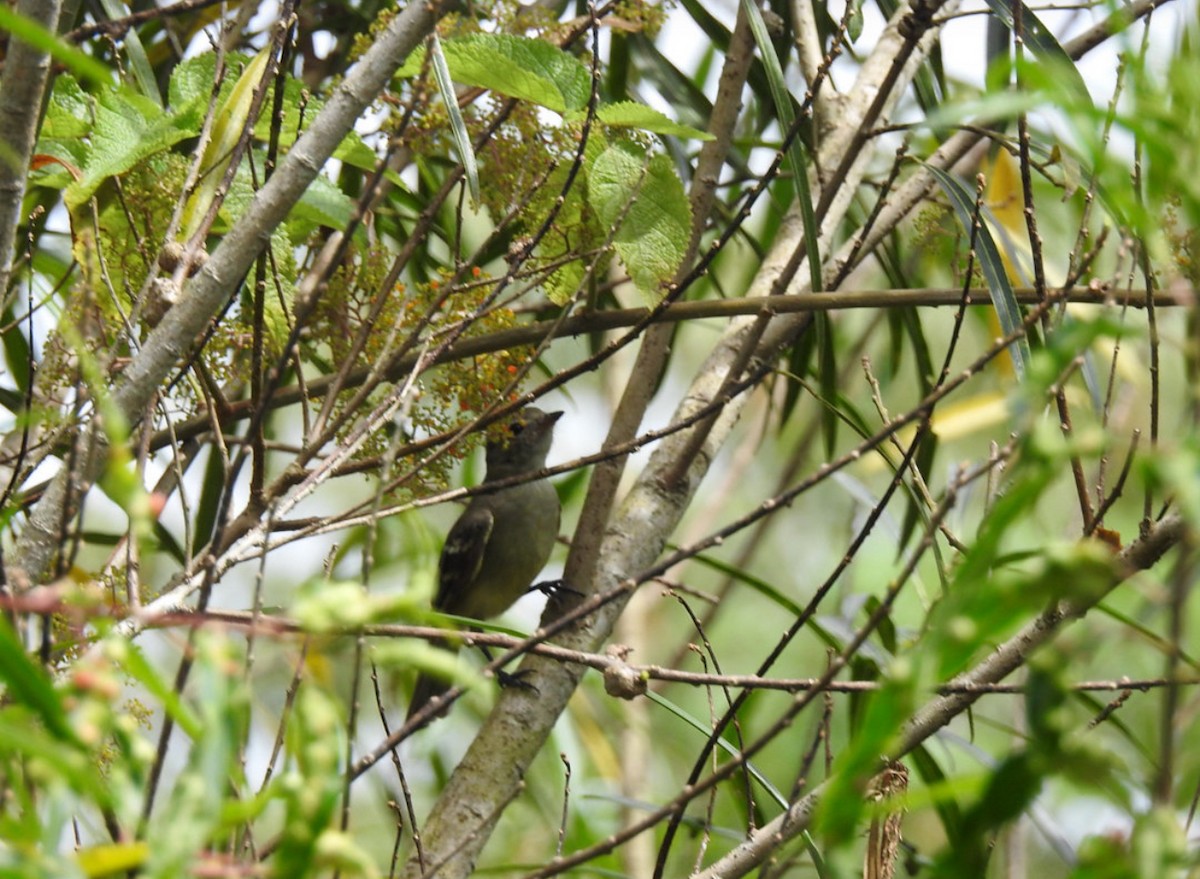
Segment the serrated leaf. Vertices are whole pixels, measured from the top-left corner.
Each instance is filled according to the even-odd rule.
[[[562,114],[583,108],[588,102],[591,90],[589,74],[583,64],[572,56],[543,40],[506,34],[473,34],[445,40],[441,44],[452,79],[459,83],[486,89],[543,106]],[[417,75],[424,65],[425,53],[423,49],[412,53],[396,74],[404,77]]]
[[[605,124],[614,127],[633,128],[653,133],[705,141],[713,140],[713,135],[692,127],[675,122],[664,114],[644,104],[631,101],[602,105],[597,111],[597,118]]]
[[[82,177],[67,187],[64,198],[69,209],[73,209],[86,202],[108,178],[125,173],[148,157],[194,135],[198,130],[198,120],[189,115],[182,116],[168,115],[147,98],[129,93],[102,92],[94,107],[95,123],[91,130],[91,147]]]
[[[684,189],[669,158],[662,154],[648,158],[641,146],[621,140],[601,153],[590,170],[588,178],[588,199],[602,226],[615,228],[614,247],[640,292],[657,300],[660,285],[673,277],[685,254],[691,227],[691,211]]]
[[[193,105],[200,104],[206,106],[211,97],[216,78],[216,52],[207,52],[183,60],[172,71],[168,85],[168,105],[175,113]],[[247,65],[253,57],[248,54],[233,54],[226,57],[227,70],[229,65]],[[218,103],[226,98],[233,87],[233,79],[227,76],[222,81],[218,96]]]
[[[325,226],[345,231],[354,208],[354,201],[325,176],[317,175],[293,208],[289,215],[289,223],[296,223],[291,238],[295,240],[301,240],[316,226]]]
[[[42,127],[39,133],[41,139],[61,140],[84,137],[90,132],[92,125],[93,99],[83,91],[77,80],[69,74],[64,73],[57,77]]]

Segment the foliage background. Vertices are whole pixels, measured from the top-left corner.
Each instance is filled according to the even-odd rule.
[[[679,4],[283,2],[132,4],[20,0],[0,8],[7,49],[0,83],[4,600],[0,637],[0,863],[11,876],[194,875],[683,875],[1161,876],[1196,871],[1195,527],[1200,511],[1195,415],[1196,30],[1194,6],[1157,0],[1053,9],[994,2]],[[519,657],[532,687],[500,690],[472,671],[450,716],[423,729],[401,720],[414,672],[439,663],[424,641],[454,622],[428,612],[441,538],[481,468],[474,451],[487,427],[532,399],[565,410],[550,469],[565,504],[562,546],[551,565],[569,587],[460,637],[496,649],[488,673]],[[959,73],[969,19],[989,23],[968,77]]]

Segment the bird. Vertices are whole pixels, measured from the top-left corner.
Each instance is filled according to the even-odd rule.
[[[440,556],[437,592],[432,603],[433,609],[448,614],[482,620],[499,616],[530,589],[534,579],[546,564],[558,535],[561,508],[556,489],[545,480],[523,482],[475,495],[448,533]],[[543,470],[553,439],[553,428],[563,413],[526,407],[507,423],[501,436],[487,443],[484,489],[491,483]],[[451,687],[446,679],[422,673],[418,678],[407,714],[409,720],[429,702]],[[444,639],[432,643],[446,650],[453,649]]]

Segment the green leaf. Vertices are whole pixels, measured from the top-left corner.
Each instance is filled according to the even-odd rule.
[[[590,79],[587,69],[574,57],[543,40],[506,34],[473,34],[441,42],[451,77],[455,82],[486,89],[543,106],[562,114],[585,107],[590,97]],[[425,53],[423,49],[412,53],[396,75],[405,77],[417,75],[424,67]]]
[[[711,726],[703,723],[681,706],[650,689],[646,694],[647,698],[684,722],[694,730],[705,737],[711,734]],[[747,762],[746,767],[749,773],[780,807],[788,806],[787,799],[754,764]],[[715,745],[732,757],[739,756],[739,749],[722,736],[716,738]]]
[[[150,99],[126,92],[105,91],[100,93],[94,107],[95,123],[91,130],[91,143],[82,177],[67,187],[63,197],[69,209],[74,209],[87,202],[107,179],[125,173],[152,155],[196,134],[199,129],[198,118],[193,115],[168,115]]]
[[[946,788],[947,777],[934,757],[925,745],[921,745],[914,749],[906,758],[916,770],[925,788],[944,792],[933,797],[933,808],[937,812],[943,830],[951,845],[956,845],[962,836],[962,812],[952,792]]]
[[[216,77],[216,52],[207,52],[181,61],[172,71],[168,85],[168,104],[176,113],[197,103],[207,104],[211,97]],[[229,77],[225,77],[221,84],[219,100],[227,96],[234,84]],[[250,62],[250,55],[229,55],[226,64],[235,63],[245,64]]]
[[[19,392],[15,408],[4,405],[14,413],[24,408],[24,394],[29,390],[32,380],[32,366],[34,360],[31,346],[23,331],[25,324],[17,318],[11,300],[0,315],[4,329],[0,330],[0,343],[4,350],[4,361],[12,380]]]
[[[986,225],[975,223],[975,203],[971,192],[956,178],[943,170],[927,165],[930,171],[949,197],[965,234],[970,237],[974,228],[975,251],[1003,332],[1007,336],[1017,331],[1022,325],[1021,311],[1008,280],[1000,253]],[[1031,355],[1028,339],[1022,336],[1009,346],[1015,371],[1019,379],[1023,377],[1028,367]]]
[[[217,108],[211,138],[205,148],[201,165],[202,180],[186,202],[181,223],[180,240],[188,240],[195,234],[209,209],[224,178],[232,152],[240,139],[248,120],[255,92],[269,69],[272,48],[267,45],[244,68],[226,99]]]
[[[162,107],[162,102],[153,70],[136,28],[130,28],[124,35],[122,39],[124,51],[138,88],[141,94]],[[106,15],[115,20],[125,15],[125,4],[120,0],[100,0]]]
[[[270,140],[273,126],[278,125],[278,142],[282,151],[288,151],[300,136],[303,124],[311,123],[323,109],[325,102],[318,97],[307,92],[303,84],[289,75],[285,80],[282,119],[277,123],[268,112],[261,114],[255,125],[254,137],[264,143]],[[379,157],[357,132],[351,130],[333,153],[333,157],[355,168],[371,173],[379,163]],[[384,176],[401,191],[407,192],[407,187],[400,175],[388,169]],[[190,91],[196,87],[189,82],[191,75],[180,85]],[[268,93],[266,104],[272,104],[274,83]],[[201,77],[200,86],[206,85]]]
[[[69,74],[62,74],[56,79],[50,102],[47,107],[46,116],[39,136],[43,139],[65,140],[84,137],[91,131],[94,101],[89,95],[85,93],[76,79]]]
[[[879,756],[890,752],[906,718],[910,716],[915,704],[915,689],[911,666],[903,660],[893,664],[881,688],[868,697],[863,721],[856,735],[837,758],[815,817],[814,826],[835,845],[843,844],[852,838],[866,804],[861,794],[862,783],[880,769]]]
[[[792,140],[787,152],[788,166],[792,173],[805,234],[804,238],[812,292],[822,290],[821,262],[818,245],[820,231],[816,220],[807,172],[807,159],[804,146],[798,137]],[[792,128],[795,118],[791,95],[787,87],[780,62],[776,54],[760,10],[754,0],[742,0],[741,7],[748,20],[758,49],[763,59],[772,98],[781,128],[786,132]]]
[[[712,135],[698,129],[675,122],[664,114],[644,104],[631,101],[626,101],[600,106],[597,111],[597,118],[605,124],[613,127],[638,129],[658,134],[705,141],[714,140]]]
[[[1022,40],[1041,61],[1051,66],[1062,84],[1079,97],[1091,104],[1090,94],[1078,69],[1051,32],[1022,0],[986,0],[988,6],[994,15],[1010,29],[1015,31],[1015,20],[1012,9],[1014,3],[1020,3],[1022,19]]]
[[[430,44],[432,51],[432,67],[441,98],[446,108],[453,140],[463,166],[471,199],[474,205],[478,205],[480,201],[480,189],[478,169],[472,142],[460,109],[440,40],[435,32],[430,37]]]
[[[289,717],[286,741],[293,768],[289,771],[285,788],[286,814],[278,846],[272,859],[273,876],[314,876],[313,865],[317,859],[330,857],[328,838],[322,839],[323,833],[334,826],[343,783],[340,760],[345,750],[345,725],[338,702],[315,686],[307,683],[300,688],[296,698],[296,709]]]
[[[42,667],[32,661],[21,644],[6,617],[0,616],[0,679],[6,683],[6,700],[23,704],[34,711],[41,719],[46,728],[55,738],[67,743],[78,744],[78,739],[71,726],[59,696],[49,676]]]
[[[157,700],[170,717],[186,735],[195,740],[203,733],[200,720],[174,689],[173,683],[164,678],[147,658],[139,647],[123,637],[116,636],[109,639],[105,646],[106,655],[119,665],[124,672],[143,686],[147,692]]]
[[[344,231],[347,227],[354,208],[354,200],[349,197],[324,175],[317,175],[289,214],[289,232],[292,240],[303,240],[307,233],[317,226],[324,226]]]
[[[228,672],[237,660],[227,640],[207,633],[197,633],[194,670],[190,682],[200,726],[197,735],[192,738],[187,765],[176,778],[169,801],[158,815],[160,819],[150,823],[146,836],[150,851],[144,875],[148,877],[171,877],[185,875],[221,825],[222,813],[231,783],[235,785],[240,772],[238,743],[243,741],[248,713],[247,695],[240,676]]]
[[[102,64],[83,52],[60,39],[54,34],[37,23],[17,13],[6,4],[0,4],[0,30],[48,54],[81,77],[101,86],[112,86],[111,72]]]
[[[664,155],[647,156],[641,147],[629,141],[619,141],[600,154],[590,170],[588,178],[588,200],[603,226],[615,229],[614,246],[639,291],[656,300],[660,294],[659,287],[673,277],[685,254],[692,222],[690,207],[683,187],[669,158]]]

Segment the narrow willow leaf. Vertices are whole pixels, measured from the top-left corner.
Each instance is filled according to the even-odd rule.
[[[806,251],[812,292],[819,292],[822,288],[821,264],[818,243],[819,229],[817,225],[807,173],[807,160],[804,147],[799,138],[794,138],[787,152],[788,164],[793,175],[804,228]],[[769,86],[781,128],[786,132],[792,128],[795,118],[791,95],[785,82],[782,69],[761,14],[754,0],[741,0],[742,9],[748,20],[757,46],[766,68]]]
[[[704,141],[714,140],[713,135],[695,128],[677,123],[662,113],[644,104],[631,101],[625,101],[598,107],[597,118],[606,125],[621,128],[633,128],[653,133]]]
[[[885,678],[880,689],[870,694],[858,734],[836,759],[814,820],[814,828],[836,846],[853,838],[867,804],[861,794],[862,784],[878,771],[880,755],[890,753],[906,718],[910,715],[915,705],[915,691],[912,678],[906,675],[904,664],[898,664],[892,677]]]
[[[864,19],[862,8],[862,0],[851,0],[847,17],[847,36],[851,45],[860,38],[863,29]]]
[[[650,700],[684,722],[705,737],[711,734],[711,728],[708,724],[702,723],[685,709],[650,689],[646,695]],[[745,765],[751,776],[761,784],[779,806],[784,807],[788,805],[787,800],[755,766],[749,762]],[[722,737],[718,737],[714,743],[732,757],[737,757],[739,753],[738,749]]]
[[[652,83],[660,93],[673,95],[671,110],[677,119],[696,128],[706,128],[712,116],[712,102],[690,73],[686,74],[649,40],[639,34],[629,38],[637,47],[633,65],[638,72],[639,82]],[[737,164],[739,155],[732,152],[728,160]]]
[[[274,876],[312,876],[311,866],[322,851],[323,834],[336,820],[342,780],[340,760],[345,748],[345,725],[339,703],[315,685],[307,683],[300,688],[296,698],[296,710],[289,715],[286,739],[288,753],[294,767],[294,783],[285,796],[286,817],[272,864]],[[352,852],[357,857],[357,846],[348,840],[338,856],[343,859]]]
[[[430,38],[432,67],[439,92],[446,107],[453,141],[463,165],[470,195],[474,204],[480,203],[480,187],[477,166],[473,146],[459,107],[449,68],[438,37],[434,32]]]
[[[105,646],[107,656],[120,665],[122,671],[145,688],[146,692],[158,700],[167,714],[187,736],[194,740],[203,734],[202,722],[175,690],[173,683],[162,676],[137,645],[121,637],[112,637]]]
[[[701,29],[713,46],[723,54],[727,54],[732,34],[730,30],[705,7],[713,4],[706,4],[700,0],[681,0],[681,5],[687,12],[694,24]],[[765,94],[769,89],[763,62],[756,57],[751,60],[751,65],[747,79],[752,90],[757,94]]]
[[[744,570],[710,555],[701,553],[693,558],[695,562],[736,580],[776,604],[785,611],[795,617],[799,617],[803,613],[803,608],[777,588],[765,580],[755,576]],[[839,650],[844,644],[841,638],[830,631],[817,616],[812,616],[806,623],[807,628],[830,650]]]
[[[948,780],[940,765],[927,748],[923,744],[914,749],[907,758],[920,777],[925,788],[940,792],[940,795],[935,794],[932,799],[932,804],[941,822],[942,828],[951,846],[955,845],[961,837],[962,813],[958,803],[948,785]]]
[[[655,300],[661,295],[660,285],[671,280],[683,259],[690,234],[692,218],[687,196],[669,158],[661,154],[647,158],[643,148],[629,141],[618,141],[598,156],[588,173],[588,199],[602,226],[614,229],[613,245],[639,291]]]
[[[1078,97],[1090,103],[1090,96],[1086,85],[1075,64],[1050,31],[1022,0],[986,0],[988,6],[994,15],[1011,30],[1015,30],[1015,20],[1012,10],[1012,3],[1021,3],[1022,37],[1025,43],[1042,62],[1052,66],[1056,76],[1061,78],[1060,82]]]
[[[11,379],[20,393],[15,398],[21,402],[9,411],[15,412],[24,407],[24,394],[30,389],[32,378],[31,365],[34,361],[31,346],[23,331],[24,324],[17,319],[11,300],[0,315],[4,329],[0,331],[0,343],[4,350],[4,361]]]
[[[995,242],[985,224],[980,224],[976,229],[974,219],[975,209],[973,195],[961,182],[947,172],[932,166],[927,166],[950,199],[958,219],[966,234],[970,236],[975,227],[975,249],[1003,333],[1007,336],[1017,331],[1022,325],[1021,312],[1006,274],[1003,261]],[[1027,339],[1023,336],[1009,346],[1013,359],[1014,369],[1019,379],[1023,377],[1028,367],[1031,354]]]
[[[162,100],[154,73],[136,28],[130,28],[125,34],[122,41],[129,65],[140,92],[162,108]],[[105,13],[112,19],[116,20],[121,18],[127,13],[123,3],[118,0],[101,0]]]
[[[223,820],[222,814],[230,784],[239,774],[239,742],[243,741],[248,711],[247,695],[239,675],[229,675],[228,668],[238,665],[228,640],[209,634],[197,635],[194,664],[189,686],[199,721],[199,733],[191,740],[186,765],[175,778],[169,800],[155,819],[149,823],[145,837],[150,849],[144,875],[153,879],[186,875],[198,854],[206,849]]]

